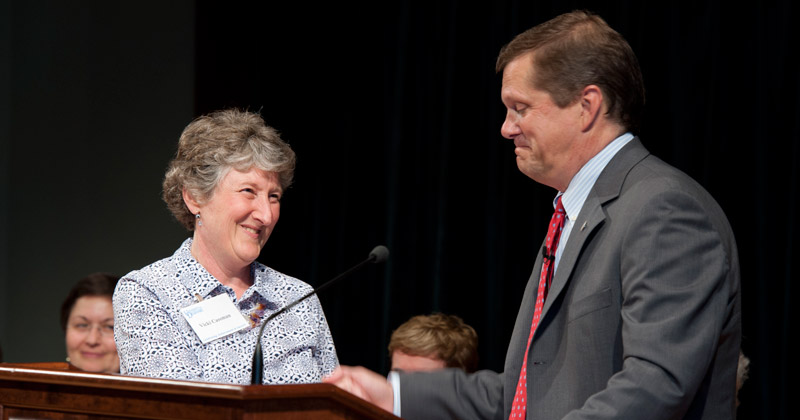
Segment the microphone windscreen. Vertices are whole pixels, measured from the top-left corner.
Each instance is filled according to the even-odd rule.
[[[388,248],[382,245],[378,245],[371,251],[369,255],[369,259],[374,263],[382,263],[387,260],[389,256],[389,252]]]

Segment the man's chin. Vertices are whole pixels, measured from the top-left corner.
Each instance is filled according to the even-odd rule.
[[[518,157],[517,160],[517,165],[518,169],[522,174],[538,183],[547,184],[543,182],[543,179],[541,171],[531,165],[529,161],[523,160]]]

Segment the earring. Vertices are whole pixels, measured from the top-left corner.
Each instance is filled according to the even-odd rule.
[[[202,226],[203,225],[201,220],[200,219],[200,214],[198,213],[195,215],[197,223],[198,226]]]

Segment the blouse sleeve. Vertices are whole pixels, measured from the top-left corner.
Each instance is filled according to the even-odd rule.
[[[121,374],[125,375],[194,380],[201,380],[201,369],[196,356],[182,334],[175,320],[169,315],[156,294],[136,280],[126,276],[120,280],[113,297],[115,324],[114,329],[116,345],[119,353]]]
[[[318,324],[317,328],[318,334],[318,345],[315,354],[315,358],[319,361],[323,376],[329,375],[339,364],[332,336],[325,316],[320,302],[316,296],[313,296],[312,308],[315,310]]]

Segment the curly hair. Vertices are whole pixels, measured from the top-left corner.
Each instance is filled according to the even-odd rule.
[[[228,109],[211,113],[197,118],[186,127],[180,137],[176,156],[169,164],[163,183],[163,199],[176,219],[190,231],[194,230],[195,218],[186,205],[182,196],[184,188],[196,201],[203,202],[209,200],[218,184],[231,169],[245,171],[253,167],[276,174],[283,190],[287,189],[292,182],[296,159],[294,151],[280,137],[276,130],[266,125],[260,115],[235,109]]]
[[[436,358],[444,361],[447,367],[460,368],[468,372],[473,372],[477,369],[478,357],[477,351],[478,343],[478,336],[474,329],[457,316],[438,313],[430,315],[419,315],[411,318],[400,326],[392,333],[388,347],[390,357],[397,350],[410,355]]]
[[[600,17],[586,11],[573,11],[536,26],[518,35],[508,44],[501,49],[496,64],[496,72],[501,72],[514,59],[531,52],[536,71],[531,85],[549,93],[554,103],[562,108],[574,102],[584,87],[593,84],[601,89],[608,105],[607,115],[628,130],[634,132],[639,131],[645,100],[644,84],[638,60],[626,40]]]

